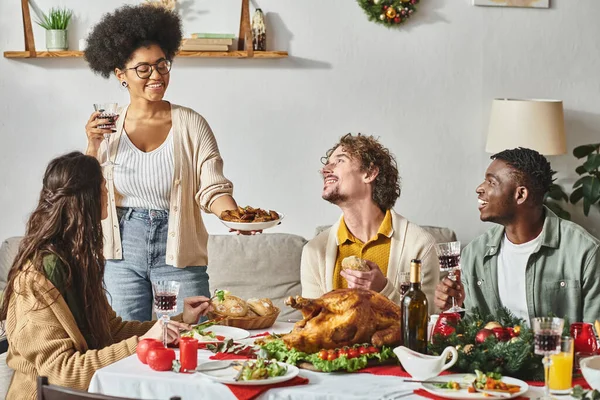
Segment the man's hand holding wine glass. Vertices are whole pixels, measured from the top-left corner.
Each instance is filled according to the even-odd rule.
[[[451,299],[455,299],[456,305],[462,307],[465,296],[465,292],[460,277],[461,271],[455,271],[456,281],[454,281],[447,277],[440,282],[438,284],[435,291],[435,298],[434,300],[435,306],[443,311],[445,311],[451,308],[453,304]]]

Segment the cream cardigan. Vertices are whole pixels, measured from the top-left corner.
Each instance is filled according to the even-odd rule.
[[[181,268],[188,266],[205,266],[208,262],[207,246],[208,236],[201,214],[201,210],[210,213],[210,206],[218,197],[233,194],[233,185],[223,174],[223,164],[213,132],[204,118],[191,109],[171,104],[174,153],[174,175],[170,201],[168,233],[166,248],[166,263]],[[109,197],[109,217],[102,221],[104,237],[104,254],[107,259],[122,259],[122,250],[118,219],[116,209],[114,184],[112,178],[113,168],[110,164],[104,167]],[[121,111],[115,131],[109,138],[110,160],[115,160],[128,106]],[[105,153],[105,149],[101,148],[98,154],[100,159]]]
[[[435,313],[434,298],[435,288],[439,281],[439,265],[435,248],[435,240],[432,235],[419,226],[410,222],[405,218],[391,210],[393,229],[387,275],[388,281],[381,293],[399,305],[401,298],[401,293],[399,289],[398,273],[404,271],[410,271],[410,260],[415,259],[421,259],[423,275],[422,288],[428,299],[430,315]],[[341,218],[337,223],[308,242],[303,249],[301,264],[302,297],[317,298],[333,289],[333,276],[338,250],[337,234]]]

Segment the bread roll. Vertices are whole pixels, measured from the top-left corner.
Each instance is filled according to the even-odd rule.
[[[365,272],[370,270],[369,266],[366,263],[366,261],[355,256],[351,256],[344,258],[342,261],[342,268],[344,269],[348,269],[361,271]]]
[[[227,294],[223,301],[219,301],[218,298],[213,299],[212,302],[213,307],[216,313],[230,317],[241,317],[246,316],[248,311],[248,307],[245,301],[239,297]]]
[[[265,298],[259,299],[254,298],[247,300],[248,307],[253,311],[260,316],[263,316],[271,314],[275,311],[275,307],[269,298]]]

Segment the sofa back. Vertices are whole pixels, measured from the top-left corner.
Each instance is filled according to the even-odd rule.
[[[299,318],[299,313],[283,304],[287,296],[301,295],[300,274],[300,261],[303,247],[307,242],[303,237],[291,234],[263,234],[251,236],[235,235],[210,235],[208,244],[209,260],[208,270],[211,289],[225,289],[237,296],[245,299],[254,297],[258,298],[267,297],[272,299],[274,304],[282,310],[278,319],[283,320]],[[16,255],[21,237],[13,237],[4,241],[0,247],[0,292],[5,288],[8,271]]]

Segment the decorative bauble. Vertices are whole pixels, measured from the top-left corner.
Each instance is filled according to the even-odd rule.
[[[515,337],[519,336],[521,331],[521,327],[517,325],[515,325],[513,329],[514,335]]]
[[[509,331],[504,328],[500,327],[498,328],[493,328],[492,331],[498,341],[503,342],[509,341],[511,337]]]
[[[400,23],[402,21],[400,17],[399,18],[398,16],[394,18],[394,22],[396,23]]]
[[[474,345],[472,344],[468,344],[464,346],[463,351],[466,355],[470,355],[474,347]]]
[[[510,339],[509,343],[513,344],[514,343],[518,342],[522,340],[520,337],[514,337]]]
[[[380,0],[373,0],[373,2],[376,6],[377,5],[380,3]]]
[[[389,9],[388,8],[388,5],[384,5],[383,8],[385,10]]]
[[[492,330],[484,328],[477,332],[475,339],[477,343],[481,344],[482,343],[490,336],[494,336],[494,332]]]
[[[489,322],[484,326],[484,329],[488,329],[491,330],[495,328],[502,328],[502,325],[497,322],[493,321]]]
[[[394,19],[396,17],[397,13],[395,9],[390,7],[390,8],[387,9],[385,15],[390,19]]]
[[[383,14],[382,13],[379,17],[380,20],[383,21],[386,19],[385,15]]]

